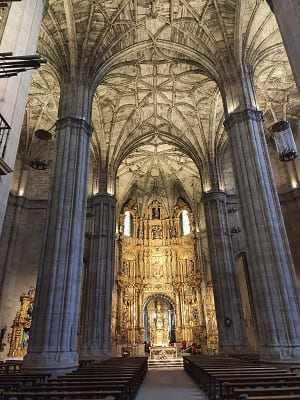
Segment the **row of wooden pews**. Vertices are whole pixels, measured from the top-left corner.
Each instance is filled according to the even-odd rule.
[[[244,359],[216,356],[203,356],[194,356],[184,357],[184,367],[186,371],[207,395],[209,399],[214,400],[218,399],[224,400],[300,400],[300,377],[286,369],[259,364],[256,359],[252,362]]]
[[[3,374],[18,372],[20,372],[20,368],[22,363],[21,361],[12,361],[6,362],[0,361],[0,375]]]
[[[129,400],[133,399],[147,372],[147,357],[138,357],[136,358],[114,358],[98,363],[85,363],[79,366],[77,370],[63,376],[53,377],[42,375],[37,376],[18,374],[11,374],[5,376],[10,383],[8,386],[1,378],[5,375],[0,375],[0,399],[4,400],[11,398],[31,400],[37,399],[41,400],[45,399],[94,399]]]

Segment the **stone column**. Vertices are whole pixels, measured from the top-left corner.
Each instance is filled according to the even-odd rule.
[[[300,43],[299,39],[300,29],[300,0],[267,0],[272,10],[275,14],[280,31],[283,41],[294,75],[295,79],[299,91],[300,93]]]
[[[114,263],[114,245],[115,223],[115,205],[116,201],[114,196],[107,194],[99,194],[94,197],[93,202],[95,219],[94,226],[94,233],[92,237],[91,248],[91,256],[88,268],[87,290],[87,296],[86,301],[87,309],[83,311],[83,336],[81,354],[81,359],[103,359],[111,356],[111,311]]]
[[[226,200],[226,195],[224,191],[217,190],[204,193],[204,199],[207,233],[210,253],[211,269],[214,293],[217,320],[218,324],[219,348],[220,353],[246,353],[249,351],[246,336],[239,288],[237,278],[237,271],[233,256],[230,234],[227,217]]]
[[[232,113],[226,121],[225,125],[230,137],[233,161],[244,226],[250,280],[260,339],[260,352],[262,360],[288,362],[300,360],[300,327],[299,300],[295,274],[275,183],[273,178],[269,156],[264,133],[262,113],[253,109],[246,109],[242,111]]]
[[[0,52],[13,52],[14,55],[22,55],[35,54],[36,52],[42,19],[46,6],[47,0],[23,0],[21,1],[12,3],[6,23],[0,45]],[[13,170],[24,116],[27,99],[27,95],[31,79],[31,72],[24,72],[15,77],[0,80],[0,89],[1,95],[0,112],[11,127],[9,138],[4,158],[5,161]],[[0,176],[0,232],[1,234],[6,209],[10,185],[12,174]]]
[[[48,203],[46,229],[37,282],[36,298],[33,315],[28,352],[22,367],[24,372],[48,372],[59,374],[74,370],[78,365],[77,342],[77,335],[80,301],[86,210],[89,155],[90,140],[92,129],[83,117],[71,117],[62,117],[57,121],[55,157]],[[67,102],[71,108],[76,102],[76,94],[83,94],[80,87],[76,93],[76,85],[71,85],[74,91],[62,94],[63,98],[60,108],[64,115],[68,107]],[[87,107],[87,97],[83,103]],[[78,104],[81,98],[77,98]]]

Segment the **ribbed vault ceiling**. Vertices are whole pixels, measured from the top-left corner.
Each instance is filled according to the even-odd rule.
[[[231,61],[243,60],[245,64],[255,68],[255,81],[259,106],[266,114],[267,129],[275,121],[286,116],[295,121],[299,114],[299,99],[274,17],[265,0],[95,0],[91,1],[75,0],[49,0],[49,7],[43,21],[38,49],[40,53],[48,59],[48,64],[34,72],[21,139],[20,152],[25,160],[34,151],[33,136],[37,128],[49,129],[55,122],[59,103],[59,83],[75,75],[88,76],[97,87],[93,104],[93,124],[94,130],[91,147],[92,165],[111,165],[113,174],[118,168],[118,192],[121,200],[125,200],[132,190],[143,195],[142,204],[156,191],[164,201],[176,191],[192,198],[194,194],[192,182],[201,172],[204,184],[208,174],[208,166],[223,158],[227,139],[223,127],[223,109],[221,96],[218,87],[227,76],[226,65]]]

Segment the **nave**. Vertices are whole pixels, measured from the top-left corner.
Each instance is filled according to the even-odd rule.
[[[149,369],[143,382],[137,394],[136,400],[188,400],[207,400],[206,396],[186,373],[183,369],[171,369],[165,368]]]
[[[299,366],[277,366],[260,362],[258,358],[251,355],[242,355],[238,357],[218,356],[208,356],[203,354],[196,356],[183,356],[184,369],[178,366],[172,367],[174,360],[170,360],[170,366],[166,360],[160,360],[162,365],[154,367],[146,357],[132,357],[112,358],[101,362],[87,361],[82,361],[79,368],[75,371],[60,376],[56,376],[39,372],[28,375],[22,373],[22,367],[21,363],[12,362],[0,363],[0,396],[1,400],[23,399],[28,400],[82,399],[113,400],[169,400],[246,400],[300,400],[300,385]]]

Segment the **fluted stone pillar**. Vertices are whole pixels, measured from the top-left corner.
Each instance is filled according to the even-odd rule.
[[[218,324],[219,346],[220,353],[244,353],[248,351],[248,343],[246,338],[240,293],[237,278],[237,271],[233,256],[229,229],[227,217],[226,200],[226,195],[223,191],[217,190],[204,193],[204,199],[206,222],[211,265],[216,312]]]
[[[241,207],[245,236],[250,280],[259,333],[261,359],[271,361],[292,362],[300,359],[300,322],[298,289],[291,255],[284,224],[276,187],[273,176],[264,133],[262,113],[253,109],[247,109],[243,111],[232,113],[224,124],[230,136],[234,169]]]
[[[65,117],[57,121],[55,157],[53,168],[51,185],[49,195],[45,238],[40,261],[35,302],[28,351],[22,367],[24,372],[43,372],[64,373],[75,369],[78,365],[77,342],[77,336],[82,268],[87,196],[87,180],[90,140],[92,130],[90,125],[85,119],[76,117]]]
[[[80,355],[81,359],[103,359],[111,356],[111,312],[112,294],[114,274],[114,245],[115,223],[115,205],[116,201],[114,196],[107,194],[98,194],[93,198],[94,216],[94,233],[92,237],[90,261],[88,267],[88,272],[86,292],[86,309],[82,310],[83,314],[82,345]]]
[[[23,0],[21,1],[12,3],[1,40],[0,48],[0,52],[13,52],[14,55],[22,55],[35,54],[37,47],[42,19],[46,8],[47,0]],[[25,110],[27,99],[27,95],[31,79],[31,72],[21,73],[15,77],[0,80],[0,89],[1,95],[0,112],[11,127],[4,160],[12,170],[14,167],[15,161]],[[0,234],[1,234],[7,203],[12,173],[4,176],[0,176]]]
[[[300,0],[267,0],[271,8],[275,14],[280,31],[285,47],[292,68],[294,75],[297,85],[300,93],[300,42],[299,38],[300,32]]]

